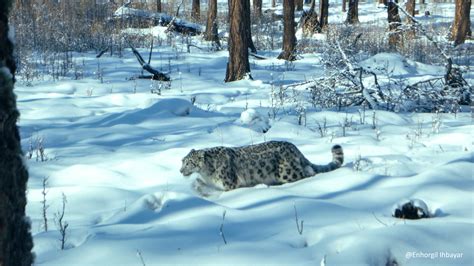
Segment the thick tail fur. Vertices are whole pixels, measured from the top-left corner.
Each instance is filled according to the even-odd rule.
[[[339,145],[334,145],[331,150],[332,152],[333,158],[332,162],[326,165],[318,165],[312,164],[312,167],[316,174],[319,173],[327,172],[332,171],[338,168],[343,164],[344,160],[344,156],[342,147]]]

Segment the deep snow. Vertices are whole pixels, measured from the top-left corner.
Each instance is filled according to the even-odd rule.
[[[372,128],[374,112],[355,108],[341,110],[322,110],[308,106],[305,126],[299,126],[297,116],[288,109],[279,110],[276,119],[269,119],[272,82],[288,84],[308,79],[322,71],[317,55],[306,54],[296,62],[294,71],[286,71],[282,60],[251,61],[253,79],[223,84],[227,52],[185,51],[170,47],[156,47],[152,64],[170,73],[173,80],[171,89],[162,89],[162,96],[149,92],[158,85],[148,80],[126,80],[141,71],[130,50],[121,58],[106,55],[97,60],[94,53],[76,54],[86,65],[85,78],[80,80],[37,81],[30,87],[17,82],[18,103],[22,114],[20,124],[24,149],[29,150],[30,143],[43,138],[47,161],[38,163],[34,157],[28,161],[30,173],[27,213],[31,219],[38,265],[140,265],[142,258],[146,265],[179,264],[202,264],[379,265],[395,260],[401,265],[438,264],[472,265],[474,261],[473,164],[473,129],[471,113],[446,114],[375,112],[376,129]],[[202,198],[191,189],[192,180],[180,176],[181,159],[192,148],[247,145],[270,140],[286,140],[292,142],[314,163],[325,164],[331,160],[330,148],[337,143],[344,148],[345,164],[338,170],[282,186],[242,188],[209,198]],[[372,66],[387,59],[396,73],[414,78],[436,75],[439,67],[420,64],[392,54],[381,54],[368,60]],[[402,220],[391,217],[394,207],[410,199],[422,199],[427,205],[432,219]],[[59,233],[53,221],[61,206],[62,192],[67,196],[65,219],[69,224],[65,250],[60,250]],[[42,181],[48,177],[47,195],[49,231],[45,233],[42,226]],[[102,68],[104,83],[95,78],[98,60]],[[296,224],[295,207],[299,221],[304,221],[303,232],[299,234]],[[343,136],[342,123],[346,118],[352,122]],[[328,125],[322,138],[318,128],[325,120]],[[162,34],[163,29],[155,28],[156,34]]]

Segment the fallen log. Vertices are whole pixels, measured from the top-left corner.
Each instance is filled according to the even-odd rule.
[[[137,78],[144,78],[162,81],[170,81],[170,77],[167,75],[157,70],[150,66],[150,64],[146,62],[145,61],[138,51],[130,44],[129,44],[131,48],[133,53],[144,70],[153,75],[149,76],[140,76]]]
[[[158,25],[168,27],[174,31],[182,34],[193,35],[200,35],[203,31],[203,27],[199,24],[188,22],[188,21],[171,16],[164,13],[160,13],[137,9],[132,8],[124,6],[122,6],[115,11],[113,16],[111,19],[114,21],[122,21],[138,26],[148,27],[150,25]]]

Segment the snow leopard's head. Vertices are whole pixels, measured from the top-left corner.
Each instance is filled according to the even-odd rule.
[[[182,160],[182,166],[180,170],[181,173],[185,176],[189,176],[193,173],[199,173],[202,168],[203,168],[204,164],[204,152],[201,150],[196,150],[192,149]]]

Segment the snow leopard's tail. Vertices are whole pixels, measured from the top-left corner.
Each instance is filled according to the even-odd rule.
[[[327,172],[332,171],[338,168],[343,164],[344,160],[344,156],[342,147],[339,145],[334,145],[331,150],[332,152],[333,158],[332,162],[326,165],[318,165],[312,164],[312,167],[316,174],[319,173]]]

